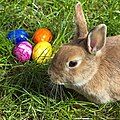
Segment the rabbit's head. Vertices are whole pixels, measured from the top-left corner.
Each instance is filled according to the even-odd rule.
[[[75,11],[76,15],[75,19],[76,19],[77,30],[76,37],[68,44],[63,45],[55,55],[52,61],[51,65],[49,69],[49,73],[51,77],[52,82],[53,82],[60,85],[73,85],[80,86],[88,82],[94,75],[98,69],[99,63],[100,65],[100,60],[102,59],[103,51],[102,51],[105,45],[106,41],[106,25],[102,24],[99,25],[93,29],[88,33],[86,21],[84,16],[82,8],[80,3],[78,3],[75,7]]]

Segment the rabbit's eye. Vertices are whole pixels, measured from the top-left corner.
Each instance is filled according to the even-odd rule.
[[[82,60],[82,57],[74,57],[74,59],[70,60],[68,60],[68,62],[66,64],[69,69],[71,69],[77,67],[81,64]]]
[[[77,61],[70,61],[69,63],[69,67],[75,67],[77,65]]]

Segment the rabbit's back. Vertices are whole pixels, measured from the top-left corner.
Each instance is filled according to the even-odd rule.
[[[102,53],[104,53],[104,55],[102,55],[101,61],[98,69],[96,73],[90,81],[82,87],[77,90],[75,86],[75,89],[80,93],[81,93],[88,98],[88,99],[97,103],[104,103],[108,101],[113,101],[120,100],[120,36],[116,36],[112,37],[108,37],[105,49],[103,49]]]
[[[120,46],[120,35],[115,36],[107,37],[107,41],[106,46],[110,48],[111,47],[116,46]]]
[[[105,84],[106,82],[107,86],[105,86],[109,88],[108,91],[112,99],[113,98],[115,100],[120,100],[120,35],[118,36],[108,37],[107,39],[105,56],[102,61],[99,69],[98,74],[102,77],[100,78],[107,81],[105,82],[104,82]],[[98,79],[98,76],[97,77]]]

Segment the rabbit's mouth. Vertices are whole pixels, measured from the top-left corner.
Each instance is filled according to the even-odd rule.
[[[66,84],[59,81],[51,81],[55,84],[60,85],[64,85]]]
[[[59,85],[65,85],[67,83],[61,82],[63,81],[57,78],[55,79],[51,78],[52,83]]]

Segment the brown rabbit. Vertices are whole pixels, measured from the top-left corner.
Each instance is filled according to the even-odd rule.
[[[52,82],[53,82],[60,85],[64,85],[67,87],[75,90],[86,97],[91,101],[97,103],[105,103],[107,102],[120,100],[120,35],[106,38],[106,34],[107,28],[105,24],[101,24],[96,27],[88,33],[86,21],[83,12],[82,8],[80,3],[78,3],[75,8],[76,15],[77,33],[73,40],[68,44],[63,45],[60,49],[55,55],[52,61],[52,63],[49,69],[49,73],[51,77]]]

